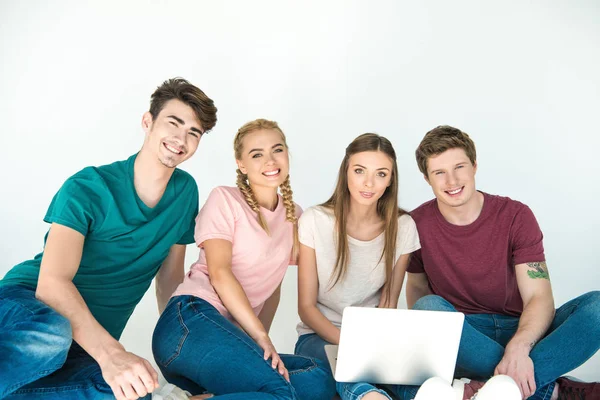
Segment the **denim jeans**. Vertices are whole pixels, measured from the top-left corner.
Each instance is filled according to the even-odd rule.
[[[16,285],[0,286],[0,399],[11,400],[39,399],[84,400],[115,399],[112,391],[104,380],[99,365],[78,345],[72,341],[72,333],[69,321],[51,308],[35,298],[35,291],[27,287]]]
[[[581,365],[596,353],[600,347],[600,291],[592,291],[568,302],[556,310],[555,317],[544,337],[535,345],[530,354],[534,364],[535,379],[537,390],[529,399],[550,400],[557,378]],[[505,347],[518,328],[519,318],[492,314],[466,314],[457,360],[456,375],[479,379],[486,379],[492,376],[495,368],[503,357]],[[453,312],[457,311],[451,304],[440,296],[428,295],[418,300],[413,308],[421,310],[449,311]],[[401,397],[407,399],[411,397]]]
[[[289,373],[290,383],[271,367],[271,360],[264,360],[264,351],[243,331],[220,314],[214,307],[204,300],[194,296],[183,295],[172,298],[160,318],[154,332],[152,346],[155,359],[166,380],[194,394],[213,393],[216,399],[231,400],[287,399],[292,400],[330,400],[335,393],[335,388],[329,377],[329,372],[320,361],[306,357],[290,355],[280,355]]]
[[[313,357],[317,359],[324,360],[332,379],[331,371],[324,348],[324,346],[330,344],[315,333],[300,335],[295,347],[295,354]],[[336,390],[342,400],[358,400],[368,393],[375,391],[391,399],[389,395],[381,388],[366,382],[353,383],[341,382],[336,382]],[[392,385],[385,385],[393,391],[395,391]],[[418,387],[415,387],[415,394]]]

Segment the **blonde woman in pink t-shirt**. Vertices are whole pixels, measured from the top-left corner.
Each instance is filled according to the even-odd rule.
[[[168,381],[196,395],[194,399],[207,398],[203,393],[211,393],[220,399],[308,399],[312,400],[331,399],[335,391],[327,370],[321,362],[309,357],[278,354],[268,335],[269,329],[279,302],[280,285],[290,261],[295,259],[298,249],[297,222],[302,210],[293,201],[290,185],[288,148],[284,134],[276,122],[259,119],[241,126],[235,138],[234,149],[238,170],[237,187],[217,187],[211,193],[196,219],[195,240],[201,252],[198,261],[192,265],[182,284],[176,290],[159,320],[153,336],[153,351],[156,362]]]

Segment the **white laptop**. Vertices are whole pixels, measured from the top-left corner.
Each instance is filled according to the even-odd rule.
[[[336,381],[341,382],[366,382],[378,384],[393,384],[420,385],[429,378],[436,376],[452,383],[465,314],[457,312],[451,312],[351,307],[346,307],[343,312],[341,333],[339,346],[326,345],[325,350]]]

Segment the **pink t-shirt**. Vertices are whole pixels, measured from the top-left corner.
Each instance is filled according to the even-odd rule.
[[[417,226],[422,248],[413,253],[407,271],[411,273],[426,273],[433,293],[442,297],[454,305],[457,310],[467,314],[481,313],[520,316],[523,306],[516,279],[515,265],[530,262],[545,262],[542,233],[532,211],[525,205],[510,198],[483,193],[484,197],[483,207],[477,220],[467,226],[459,226],[449,223],[440,212],[435,199],[425,203],[410,213]]]
[[[250,208],[239,188],[222,186],[213,189],[204,205],[196,218],[195,241],[200,250],[199,260],[194,263],[173,295],[191,295],[204,299],[216,308],[222,315],[231,320],[233,319],[223,304],[209,280],[206,258],[202,243],[209,239],[223,239],[232,242],[232,272],[242,287],[256,315],[259,314],[266,300],[272,295],[283,279],[290,261],[291,252],[293,245],[293,224],[285,220],[286,212],[281,195],[274,211],[260,207],[270,230],[270,237],[259,224],[257,214]],[[303,210],[296,204],[296,215],[300,216]]]

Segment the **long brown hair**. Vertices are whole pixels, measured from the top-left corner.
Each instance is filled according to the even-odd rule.
[[[381,151],[392,159],[392,173],[390,185],[386,189],[383,195],[377,201],[377,214],[385,223],[385,238],[383,251],[380,260],[385,259],[386,284],[390,282],[395,261],[396,240],[398,231],[398,218],[406,212],[398,207],[398,171],[395,151],[390,141],[385,137],[372,133],[366,133],[359,136],[350,143],[346,149],[345,155],[339,169],[337,184],[333,194],[322,206],[333,209],[337,231],[337,254],[335,267],[330,281],[331,287],[335,286],[339,281],[343,279],[347,271],[349,259],[349,251],[346,227],[346,220],[349,213],[350,199],[347,174],[350,157],[355,154],[368,151]],[[385,296],[389,300],[390,292],[390,285],[386,285]]]
[[[241,160],[243,151],[243,139],[250,133],[260,130],[272,130],[280,133],[285,147],[288,148],[285,135],[276,122],[263,119],[256,119],[245,124],[239,129],[234,139],[233,146],[236,160]],[[293,193],[290,183],[289,173],[283,183],[279,186],[286,211],[286,220],[293,224],[293,238],[292,259],[296,259],[299,250],[298,227],[298,219],[296,216],[295,204],[292,197]],[[236,184],[244,196],[248,204],[257,214],[259,224],[264,229],[266,233],[270,235],[269,228],[251,187],[249,183],[247,175],[242,173],[240,169],[236,169],[237,177]]]

